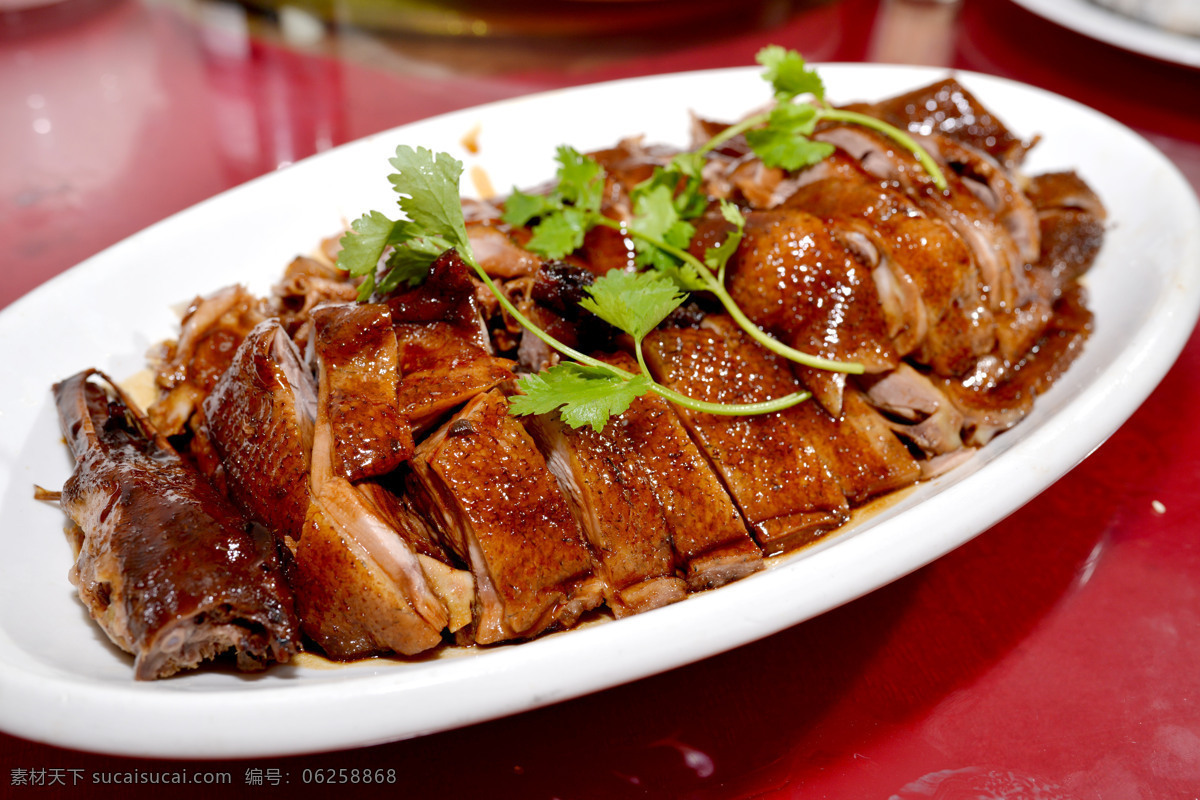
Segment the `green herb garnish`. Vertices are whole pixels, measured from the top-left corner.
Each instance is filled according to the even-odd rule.
[[[543,372],[522,377],[517,383],[524,393],[510,397],[510,412],[515,415],[526,415],[548,413],[559,408],[562,420],[575,429],[587,424],[599,432],[610,417],[624,412],[634,399],[652,390],[652,381],[644,375],[625,377],[609,369],[573,362],[562,362]]]
[[[573,227],[582,218],[586,230],[600,225],[632,235],[639,265],[651,268],[669,278],[683,291],[710,291],[744,331],[762,346],[787,359],[818,369],[859,374],[863,371],[862,365],[822,358],[788,346],[763,331],[746,316],[725,288],[724,281],[725,266],[741,238],[745,219],[733,203],[722,201],[721,210],[726,219],[735,225],[735,229],[721,246],[709,249],[703,262],[687,251],[696,228],[680,214],[680,204],[657,174],[633,190],[635,216],[627,223],[622,223],[595,212],[581,215],[579,207],[561,200],[562,193],[558,192],[542,206],[542,215],[533,226],[534,236],[525,247],[538,253],[535,243],[544,225],[557,232],[566,225],[560,218],[569,215]],[[524,218],[524,211],[533,205],[524,196],[519,203],[522,214],[505,214],[504,220],[513,225],[527,224],[532,218]],[[541,252],[548,257],[556,257],[552,252]],[[687,207],[692,204],[686,200],[682,205]]]
[[[381,212],[371,211],[352,223],[352,232],[342,236],[338,265],[352,276],[365,278],[358,289],[358,301],[366,301],[378,287],[382,294],[403,284],[414,286],[425,280],[431,263],[442,253],[453,247],[462,255],[470,252],[459,191],[462,164],[447,154],[401,145],[389,162],[397,171],[387,177],[399,196],[398,206],[409,219],[393,220]],[[377,288],[376,278],[379,263],[390,246],[385,275]]]
[[[809,398],[809,392],[799,392],[761,403],[722,404],[699,401],[654,382],[641,355],[641,340],[684,300],[671,282],[653,273],[614,273],[597,279],[583,305],[635,339],[641,374],[630,373],[571,348],[532,323],[505,295],[475,259],[462,217],[461,202],[450,206],[445,200],[459,196],[462,164],[446,154],[401,145],[390,162],[398,170],[388,178],[401,197],[398,205],[408,219],[392,220],[380,212],[368,212],[342,237],[338,265],[352,275],[365,277],[358,294],[366,301],[377,288],[422,281],[435,256],[453,247],[514,320],[570,360],[538,374],[522,377],[517,383],[523,394],[510,397],[510,412],[516,414],[544,413],[559,408],[565,421],[574,427],[589,425],[599,431],[611,415],[623,412],[635,398],[651,390],[671,401],[697,411],[727,415],[766,413],[783,409]],[[576,159],[566,147],[560,151],[560,167],[568,182],[551,201],[555,208],[582,209],[598,201],[590,159]],[[390,246],[383,279],[375,285],[379,263]]]
[[[814,142],[808,138],[820,120],[829,120],[851,123],[877,131],[891,138],[914,155],[940,192],[948,190],[944,174],[925,150],[907,133],[879,119],[861,113],[831,108],[825,103],[823,82],[798,53],[776,46],[768,46],[759,51],[756,59],[764,68],[764,77],[772,86],[778,104],[771,110],[749,117],[717,134],[700,149],[701,153],[710,151],[739,134],[745,134],[748,143],[765,165],[792,170],[817,163],[834,151],[833,146],[822,142]],[[798,102],[799,97],[811,95],[815,102]]]
[[[945,176],[925,151],[907,134],[873,117],[827,107],[822,81],[798,53],[771,45],[757,54],[778,103],[770,110],[748,118],[720,132],[696,151],[678,154],[630,192],[633,217],[624,223],[601,214],[605,175],[600,164],[566,145],[557,149],[557,184],[547,195],[528,194],[515,189],[505,203],[504,221],[533,230],[526,249],[549,258],[560,258],[582,247],[587,232],[600,225],[632,236],[641,273],[614,271],[596,280],[580,305],[632,337],[640,373],[634,374],[574,350],[532,323],[521,313],[474,259],[463,219],[459,185],[463,164],[446,154],[401,145],[390,162],[397,171],[388,177],[400,197],[398,204],[405,218],[394,220],[375,210],[356,220],[342,240],[339,267],[360,278],[359,300],[423,281],[433,260],[453,247],[514,320],[569,360],[517,382],[522,393],[509,399],[512,414],[545,413],[558,408],[567,424],[601,429],[609,417],[625,411],[634,398],[650,391],[692,410],[725,415],[757,414],[780,410],[810,397],[806,391],[762,403],[726,404],[700,402],[654,382],[642,355],[642,340],[693,291],[709,291],[743,330],[765,348],[787,359],[818,369],[862,373],[862,365],[820,358],[791,348],[762,331],[741,310],[725,288],[725,268],[742,239],[745,219],[735,204],[721,200],[720,211],[733,228],[721,243],[707,249],[702,260],[690,252],[695,220],[709,208],[700,177],[706,154],[740,133],[765,165],[794,170],[819,162],[833,152],[833,146],[810,138],[820,120],[844,121],[880,131],[913,153],[939,189],[946,190]]]

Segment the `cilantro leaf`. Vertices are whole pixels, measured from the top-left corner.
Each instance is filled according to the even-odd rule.
[[[368,212],[355,222],[341,240],[342,249],[338,256],[338,266],[353,275],[365,277],[358,289],[358,300],[367,301],[377,289],[381,293],[390,292],[402,284],[415,285],[423,281],[433,260],[448,249],[457,248],[469,264],[473,259],[462,212],[459,185],[463,165],[447,154],[400,145],[390,162],[397,172],[389,175],[389,181],[400,196],[399,206],[408,218],[394,221],[379,211]],[[377,275],[379,263],[390,248],[381,278]]]
[[[833,153],[835,149],[833,145],[800,137],[788,137],[775,134],[751,141],[751,146],[767,166],[778,167],[788,170],[795,170],[818,163]]]
[[[643,196],[663,187],[673,196],[673,203],[681,219],[692,219],[701,215],[707,207],[708,199],[703,190],[702,169],[705,162],[703,154],[698,151],[677,153],[666,166],[657,166],[651,176],[635,186],[631,190],[630,195],[635,204]]]
[[[372,275],[392,235],[396,223],[378,211],[371,211],[353,222],[350,229],[340,238],[341,249],[337,258],[339,268],[353,276]]]
[[[711,289],[711,285],[705,281],[695,266],[691,263],[673,261],[670,263],[656,264],[655,267],[658,274],[674,283],[677,288],[682,291],[701,291]]]
[[[586,291],[588,295],[579,302],[581,306],[640,341],[685,299],[672,280],[650,273],[635,273],[622,270],[613,270],[598,278]]]
[[[423,147],[414,148],[400,144],[390,162],[397,172],[388,176],[389,181],[400,196],[399,205],[408,218],[427,236],[441,237],[453,246],[469,252],[470,248],[463,217],[459,184],[463,168],[463,164],[445,152],[435,154]]]
[[[549,196],[530,194],[514,189],[504,204],[503,220],[507,223],[514,226],[524,226],[531,220],[542,216],[558,208],[557,202]]]
[[[510,397],[510,415],[544,414],[559,408],[564,422],[574,428],[590,425],[597,432],[601,430],[611,416],[623,413],[635,398],[651,390],[651,381],[643,374],[626,379],[608,369],[571,362],[563,362],[540,373],[527,375],[518,380],[517,386],[524,393]]]
[[[582,246],[586,234],[596,223],[602,205],[605,173],[599,163],[568,146],[560,146],[557,153],[558,167],[556,188],[548,195],[530,195],[515,189],[505,203],[504,221],[511,225],[524,226],[536,219],[537,223],[532,226],[533,235],[526,245],[526,249],[549,258],[561,258]]]
[[[559,181],[557,191],[563,202],[589,213],[599,213],[603,199],[604,179],[603,168],[595,160],[580,153],[573,148],[563,145],[557,149],[557,159],[560,165],[558,172]]]
[[[340,239],[341,248],[337,257],[338,267],[355,277],[366,276],[358,290],[358,300],[365,301],[375,288],[375,273],[384,252],[397,236],[398,231],[402,233],[406,230],[403,221],[397,222],[376,211],[370,211],[352,223],[351,228]]]
[[[695,226],[681,218],[670,189],[663,185],[658,185],[638,195],[634,203],[634,216],[629,225],[630,231],[635,234],[635,248],[637,252],[637,263],[662,268],[670,267],[679,260],[661,249],[660,243],[682,250],[687,248],[695,232]]]
[[[723,217],[735,227],[718,246],[706,248],[704,263],[711,269],[719,273],[723,270],[729,259],[738,248],[744,233],[745,219],[739,208],[732,202],[722,199],[720,206]]]
[[[592,217],[580,210],[569,206],[564,206],[555,213],[545,215],[533,229],[533,235],[526,244],[526,249],[552,259],[561,258],[582,246],[587,232],[592,226]]]
[[[834,146],[824,142],[815,142],[808,139],[814,130],[818,115],[817,109],[808,104],[796,104],[789,103],[778,106],[769,113],[766,126],[747,131],[745,136],[748,143],[765,165],[790,170],[797,169],[817,163],[832,154]]]
[[[761,49],[756,56],[757,62],[764,67],[763,77],[772,85],[776,99],[782,102],[787,102],[800,95],[811,94],[819,100],[824,100],[825,93],[823,81],[813,69],[807,66],[805,60],[798,52],[786,49],[778,45],[770,45]]]
[[[673,172],[688,178],[700,179],[705,162],[703,155],[695,151],[676,153],[671,159],[665,171]]]
[[[776,106],[770,113],[766,127],[793,135],[806,137],[811,136],[814,131],[818,117],[818,109],[812,105],[807,103],[789,103]]]
[[[402,247],[397,247],[386,260],[387,272],[378,284],[379,294],[387,294],[403,284],[411,288],[422,283],[427,276],[431,265],[440,255],[450,248],[449,243],[438,237],[423,237],[408,239]]]

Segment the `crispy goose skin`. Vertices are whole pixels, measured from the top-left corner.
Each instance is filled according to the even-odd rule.
[[[269,319],[256,326],[241,344],[231,364],[203,404],[204,432],[220,457],[228,493],[252,518],[274,531],[281,538],[298,539],[309,504],[308,473],[316,405],[316,388],[294,344],[276,319]]]
[[[825,218],[834,229],[843,227],[866,238],[879,257],[884,270],[875,279],[900,288],[902,327],[893,341],[901,355],[911,355],[940,374],[954,375],[970,366],[978,358],[994,349],[996,328],[971,251],[950,225],[925,213],[912,200],[863,172],[848,156],[833,155],[818,167],[827,177],[801,186],[787,201],[787,205]]]
[[[650,393],[634,399],[627,410],[610,421],[637,450],[645,464],[670,529],[671,539],[677,562],[691,591],[717,587],[755,572],[763,567],[762,552],[749,534],[745,522],[717,475],[689,435],[682,422],[666,401],[656,394]],[[636,370],[636,363],[631,356],[614,354],[604,359],[631,372]]]
[[[799,350],[835,360],[859,362],[871,373],[894,368],[898,361],[871,269],[833,236],[820,218],[794,208],[748,212],[742,243],[729,264],[728,288],[737,303],[756,324]],[[798,367],[797,373],[822,405],[834,416],[840,415],[846,374]]]
[[[556,413],[524,418],[525,427],[533,436],[565,493],[598,560],[598,570],[606,585],[606,601],[617,618],[675,602],[686,596],[686,583],[675,575],[675,561],[667,522],[648,473],[635,448],[616,425],[607,425],[600,433],[586,426],[574,430]]]
[[[820,131],[815,137],[838,145],[861,165],[864,170],[887,185],[896,187],[917,207],[933,219],[943,221],[967,247],[975,265],[983,297],[995,320],[995,333],[1001,356],[1010,361],[1018,359],[1040,335],[1050,316],[1049,301],[1038,294],[1036,285],[1030,279],[1027,266],[1038,258],[1041,231],[1031,201],[1017,188],[1015,178],[984,152],[936,133],[920,138],[927,151],[939,163],[949,186],[946,191],[936,191],[929,174],[913,155],[878,132],[852,125],[832,125]]]
[[[312,312],[316,346],[322,355],[328,387],[328,415],[333,444],[333,470],[352,482],[389,473],[410,457],[414,446],[411,427],[399,408],[398,392],[399,374],[397,339],[387,305],[349,303],[321,306]]]
[[[764,551],[769,555],[796,548],[846,521],[848,503],[802,426],[786,413],[733,417],[699,413],[679,407],[681,417],[721,477]],[[706,329],[657,329],[646,340],[646,359],[658,380],[676,391],[707,402],[733,403],[756,402],[779,397],[801,388],[781,362],[733,327],[727,318],[715,316],[706,319]]]
[[[62,428],[77,464],[61,493],[61,505],[83,533],[82,547],[70,577],[92,616],[115,644],[135,656],[135,677],[140,680],[161,679],[233,648],[240,669],[259,669],[273,661],[286,662],[298,649],[298,628],[289,591],[282,576],[275,544],[268,534],[258,535],[251,524],[169,445],[105,375],[89,369],[53,386]],[[116,391],[113,400],[88,379],[100,375]]]
[[[593,560],[557,483],[528,433],[508,411],[507,399],[496,390],[475,397],[466,407],[419,445],[413,461],[413,490],[457,556],[469,564],[476,580],[475,642],[484,644],[533,636],[557,624],[568,626],[602,601],[603,583],[593,575]]]

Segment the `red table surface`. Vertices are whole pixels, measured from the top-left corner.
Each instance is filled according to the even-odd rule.
[[[309,756],[212,762],[152,761],[79,753],[0,734],[0,797],[99,794],[98,773],[216,770],[232,775],[222,794],[315,793],[330,788],[304,784],[304,769],[395,769],[397,784],[363,789],[396,797],[603,798],[1056,798],[1118,800],[1200,797],[1200,424],[1200,342],[1194,335],[1174,368],[1141,409],[1087,460],[1009,518],[935,563],[848,605],[754,643],[690,666],[544,709],[411,741]],[[345,52],[315,54],[225,33],[192,6],[143,4],[132,0],[69,0],[60,6],[0,15],[0,307],[104,247],[207,196],[334,144],[440,112],[540,89],[657,72],[751,64],[759,46],[779,42],[820,61],[871,61],[878,2],[849,0],[797,11],[771,27],[696,33],[557,71],[541,64],[487,70],[399,69]],[[1058,27],[1003,0],[966,0],[945,41],[948,64],[1038,85],[1093,106],[1136,129],[1164,151],[1196,187],[1200,185],[1200,71],[1130,54]],[[304,719],[263,719],[262,736]],[[162,789],[133,786],[121,795],[162,796]],[[171,789],[185,796],[214,793],[195,786]]]

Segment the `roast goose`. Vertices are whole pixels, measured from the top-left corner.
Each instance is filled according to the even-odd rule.
[[[745,236],[729,264],[726,288],[755,325],[790,346],[864,366],[860,376],[799,367],[761,348],[700,291],[644,339],[644,358],[656,381],[690,396],[714,402],[752,402],[810,389],[813,400],[772,414],[734,417],[695,412],[646,393],[600,430],[568,426],[557,412],[518,418],[507,409],[519,377],[554,365],[560,356],[511,320],[452,249],[436,259],[425,282],[357,299],[356,282],[323,256],[297,258],[269,298],[233,286],[193,302],[179,335],[154,362],[160,395],[145,415],[90,369],[54,387],[76,471],[62,492],[62,504],[81,532],[82,546],[72,577],[92,614],[116,643],[136,656],[135,677],[160,678],[231,649],[245,668],[288,659],[301,645],[335,660],[520,641],[606,613],[620,617],[652,610],[753,574],[771,558],[804,547],[844,525],[855,507],[952,467],[1019,420],[1082,348],[1092,324],[1080,282],[1105,236],[1105,207],[1073,172],[1027,176],[1020,170],[1029,147],[953,79],[900,96],[857,108],[911,132],[946,173],[948,187],[937,192],[911,154],[870,130],[823,122],[812,136],[836,146],[832,156],[799,171],[765,167],[738,136],[708,154],[702,178],[708,199],[733,201],[745,215]],[[611,364],[633,367],[628,338],[580,307],[579,300],[600,274],[634,267],[630,242],[599,228],[563,259],[542,258],[524,247],[530,231],[503,222],[501,201],[469,202],[466,225],[483,267],[524,314],[558,339]],[[633,138],[591,155],[605,170],[604,214],[628,214],[630,188],[676,152]],[[699,220],[694,248],[721,239],[728,224],[714,207]],[[726,126],[697,119],[701,137]]]

